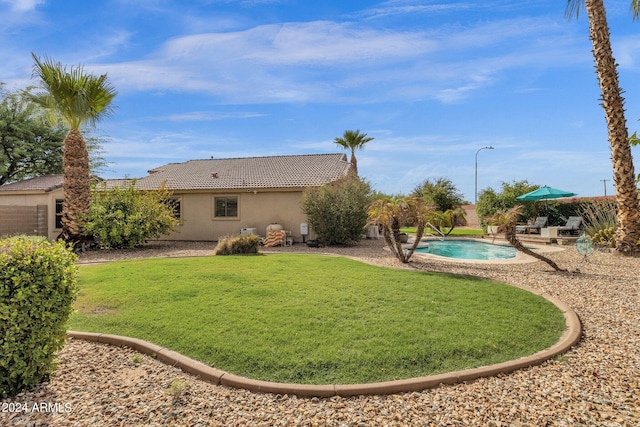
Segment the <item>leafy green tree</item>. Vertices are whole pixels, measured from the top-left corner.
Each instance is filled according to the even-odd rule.
[[[9,92],[2,89],[3,83],[0,82],[0,185],[34,177],[52,174],[63,174],[62,160],[63,154],[64,138],[67,132],[61,122],[50,124],[47,118],[47,112],[31,100],[33,87],[19,91]],[[93,134],[91,129],[84,128],[81,132],[86,135],[86,141],[90,164],[91,174],[98,174],[107,168],[108,164],[102,155],[104,151],[102,146],[108,139],[104,136],[97,136]]]
[[[566,13],[567,18],[578,17],[581,6],[585,6],[588,18],[596,72],[601,92],[602,105],[607,123],[611,156],[613,167],[613,177],[616,194],[617,207],[616,251],[625,254],[636,254],[640,252],[640,204],[624,108],[624,100],[619,83],[617,65],[612,51],[609,28],[606,16],[606,12],[603,0],[567,0]],[[640,0],[631,0],[631,11],[635,20],[640,16]]]
[[[415,187],[412,193],[413,196],[421,198],[427,205],[434,205],[436,210],[443,212],[456,209],[466,203],[462,195],[450,179],[444,177],[440,177],[433,180],[427,179],[422,183]]]
[[[496,192],[492,187],[481,191],[476,206],[476,210],[478,217],[483,225],[486,225],[485,219],[495,214],[501,210],[505,211],[519,205],[523,206],[522,210],[519,214],[520,216],[519,221],[535,216],[535,202],[523,202],[517,199],[517,197],[537,189],[539,185],[530,184],[526,179],[521,181],[502,182],[502,187],[500,192]]]
[[[115,249],[136,247],[142,245],[147,239],[156,238],[168,233],[178,225],[178,221],[174,215],[170,202],[171,193],[163,188],[152,191],[142,191],[135,188],[136,181],[132,180],[127,186],[115,188],[108,190],[103,182],[100,186],[94,186],[89,213],[83,217],[85,234],[94,237],[102,247]]]
[[[62,173],[62,152],[64,137],[66,133],[65,129],[60,126],[51,126],[46,122],[43,110],[29,100],[25,92],[18,92],[8,93],[0,88],[0,185],[10,182],[43,175]]]
[[[82,239],[84,234],[81,218],[88,214],[91,197],[91,190],[89,158],[85,140],[80,131],[81,127],[87,124],[93,126],[99,121],[113,112],[112,101],[117,92],[108,80],[106,74],[98,76],[85,72],[82,66],[73,67],[69,70],[60,63],[48,58],[42,60],[32,53],[35,64],[33,72],[38,80],[41,91],[32,97],[32,100],[48,110],[54,123],[60,121],[70,128],[64,140],[63,160],[64,178],[64,197],[62,219],[63,226],[62,235],[66,240],[75,242]]]
[[[364,233],[367,220],[367,206],[370,200],[371,189],[369,184],[361,180],[356,176],[350,175],[336,182],[319,187],[309,187],[304,191],[302,199],[302,210],[307,216],[308,222],[317,236],[319,241],[326,245],[347,245],[356,243]]]
[[[334,139],[334,142],[345,149],[350,150],[351,154],[350,162],[352,166],[350,173],[358,176],[357,165],[357,160],[355,154],[355,149],[362,149],[364,145],[373,140],[373,137],[368,137],[366,133],[360,133],[360,130],[352,131],[354,130],[346,130],[342,137],[338,137]]]

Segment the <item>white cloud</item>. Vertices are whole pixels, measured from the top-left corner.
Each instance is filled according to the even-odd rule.
[[[522,67],[545,67],[571,63],[584,57],[570,53],[572,43],[555,42],[553,47],[548,46],[557,34],[553,32],[553,25],[530,19],[484,24],[449,34],[436,36],[422,31],[395,32],[324,21],[260,26],[243,31],[199,34],[177,37],[168,41],[159,49],[139,61],[102,66],[122,90],[150,90],[205,93],[217,96],[224,102],[236,103],[308,101],[323,102],[341,100],[362,102],[366,98],[377,99],[386,94],[392,96],[439,99],[443,102],[458,102],[475,91],[493,83],[502,71]],[[513,43],[513,48],[500,55],[495,54],[495,47]],[[521,42],[531,45],[524,50]],[[372,85],[380,90],[371,92]],[[477,49],[486,49],[485,55]]]
[[[13,11],[18,12],[27,12],[36,9],[37,6],[46,2],[43,0],[0,0],[0,2],[4,3],[8,3],[11,7]]]
[[[156,120],[162,121],[167,120],[176,122],[187,121],[206,121],[232,119],[242,119],[262,117],[266,114],[251,112],[225,112],[203,111],[196,111],[180,114],[176,114],[164,117],[157,118]]]

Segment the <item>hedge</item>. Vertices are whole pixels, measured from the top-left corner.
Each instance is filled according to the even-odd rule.
[[[55,368],[55,353],[64,346],[67,320],[72,311],[72,304],[77,294],[77,278],[76,255],[62,242],[50,242],[40,238],[14,237],[0,240],[0,398],[5,398],[17,394],[20,390],[31,387],[46,378]]]

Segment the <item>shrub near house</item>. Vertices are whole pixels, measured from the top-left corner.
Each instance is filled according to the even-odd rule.
[[[91,207],[89,215],[84,218],[84,224],[85,234],[96,238],[102,247],[115,249],[126,248],[132,248],[142,245],[147,239],[156,238],[171,231],[179,222],[175,217],[170,203],[171,192],[161,187],[156,190],[141,191],[135,188],[136,181],[132,180],[127,186],[107,190],[104,184],[99,188],[94,188],[92,192]]]
[[[371,189],[369,184],[355,176],[348,176],[336,182],[319,187],[308,187],[302,195],[302,210],[307,216],[309,223],[321,242],[326,245],[348,245],[358,241],[364,232],[367,219],[367,213],[366,208],[370,200]]]
[[[76,255],[61,242],[51,242],[38,238],[16,237],[0,241],[0,399],[15,395],[22,389],[34,386],[54,370],[54,354],[64,345],[67,320],[72,311],[72,304],[77,294],[77,269],[75,265]]]

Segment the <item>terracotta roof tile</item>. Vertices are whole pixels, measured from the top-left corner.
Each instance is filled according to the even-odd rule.
[[[334,181],[346,175],[350,166],[345,154],[336,153],[330,154],[298,155],[218,159],[193,160],[182,163],[171,163],[149,171],[149,175],[137,180],[137,188],[147,190],[156,189],[165,181],[167,188],[173,190],[210,190],[276,188],[302,188],[310,186],[320,186]],[[48,192],[63,186],[63,175],[47,175],[0,186],[0,192],[19,191],[37,191]],[[108,188],[124,185],[130,181],[127,179],[104,180]]]
[[[156,189],[165,181],[167,189],[176,190],[250,189],[259,188],[295,188],[324,185],[345,176],[350,166],[345,154],[331,154],[301,155],[220,159],[193,160],[182,163],[171,163],[149,171],[150,175],[136,181],[139,189]]]

